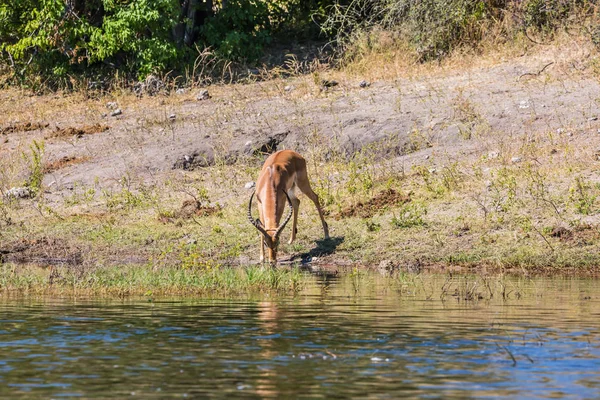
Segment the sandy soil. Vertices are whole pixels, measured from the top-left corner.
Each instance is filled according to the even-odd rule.
[[[77,184],[109,187],[125,176],[135,176],[146,182],[161,180],[175,170],[199,168],[217,162],[229,162],[255,154],[289,147],[303,153],[314,147],[341,150],[350,155],[371,143],[387,141],[390,145],[380,147],[382,152],[392,152],[407,166],[432,154],[455,158],[493,153],[506,157],[501,148],[503,140],[520,138],[527,140],[528,135],[544,131],[571,136],[574,143],[596,148],[600,143],[599,99],[600,85],[596,78],[578,72],[577,54],[563,55],[556,51],[458,71],[439,71],[436,75],[377,82],[360,89],[358,79],[341,80],[339,85],[324,91],[309,77],[245,85],[209,87],[211,99],[195,100],[200,89],[186,89],[183,93],[140,98],[125,94],[99,100],[57,96],[27,97],[12,91],[0,93],[0,127],[3,133],[0,157],[8,157],[24,150],[33,139],[45,139],[46,159],[51,166],[44,181],[49,199],[58,199],[62,193]],[[492,132],[483,140],[465,140],[478,130]],[[114,109],[121,110],[121,115],[112,116]],[[318,132],[318,144],[311,140]]]

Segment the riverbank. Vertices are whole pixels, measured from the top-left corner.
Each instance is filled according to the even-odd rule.
[[[599,264],[600,125],[598,99],[597,51],[585,44],[565,39],[552,45],[505,50],[500,54],[454,56],[441,65],[366,69],[359,67],[241,85],[211,86],[140,98],[125,91],[95,98],[92,93],[37,96],[11,90],[0,91],[1,166],[0,247],[4,268],[27,266],[94,269],[128,265],[157,271],[165,267],[208,271],[226,266],[247,266],[258,262],[258,235],[245,216],[251,185],[268,153],[285,148],[297,149],[308,160],[309,176],[326,209],[332,239],[323,241],[316,209],[301,197],[298,239],[287,245],[288,230],[283,233],[280,262],[405,271],[461,271],[562,274],[597,273]],[[8,195],[10,188],[22,187],[25,182],[38,193],[27,199]]]

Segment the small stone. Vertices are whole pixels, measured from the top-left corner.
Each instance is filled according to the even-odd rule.
[[[393,274],[393,273],[398,267],[394,262],[388,259],[386,260],[382,260],[378,266],[377,269],[380,274],[384,275],[388,275]]]
[[[424,157],[426,161],[427,160],[430,158],[430,155],[427,155]]]
[[[557,134],[560,134],[564,132],[564,129],[563,128],[559,128],[556,130]]]
[[[572,132],[568,132],[567,135],[567,136],[572,137],[573,135],[573,133]]]
[[[176,118],[176,114],[171,114],[168,116],[169,120],[174,121]]]
[[[527,100],[522,100],[521,102],[520,100],[519,107],[521,109],[526,109],[530,107],[529,101]]]
[[[110,114],[110,116],[114,117],[122,114],[122,110],[121,109],[117,109],[113,111]]]
[[[185,92],[186,92],[184,88],[180,88],[176,90],[176,94],[179,95],[185,94]]]
[[[107,108],[113,110],[117,109],[118,107],[118,106],[117,102],[108,102],[106,105]]]
[[[359,83],[359,87],[362,88],[366,88],[370,86],[372,84],[369,81],[363,80]]]
[[[5,195],[7,198],[24,199],[33,197],[34,195],[33,191],[28,187],[13,187],[6,192]]]
[[[295,88],[292,86],[288,85],[284,87],[284,91],[289,92],[293,90]]]
[[[497,151],[493,151],[489,153],[488,153],[487,157],[489,158],[487,159],[495,159],[499,157],[499,152]]]
[[[248,141],[245,143],[245,147],[247,147],[251,145],[252,145],[252,141]]]
[[[520,163],[522,160],[522,158],[517,156],[516,157],[512,157],[511,160],[512,163]]]
[[[328,88],[336,86],[339,84],[338,82],[334,80],[329,80],[325,79],[321,81],[321,85],[326,88]]]
[[[251,189],[255,187],[255,182],[247,182],[244,187],[246,189]]]
[[[598,120],[598,117],[591,117],[587,119],[589,120],[587,121],[594,121]]]
[[[210,99],[211,97],[208,90],[207,89],[203,89],[197,94],[196,99],[196,100],[200,101]]]

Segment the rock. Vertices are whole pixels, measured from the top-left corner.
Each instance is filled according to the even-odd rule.
[[[211,97],[208,90],[207,89],[203,89],[197,94],[196,99],[196,100],[200,101],[210,99]]]
[[[327,88],[333,87],[338,85],[340,83],[336,82],[338,81],[332,80],[323,79],[321,82],[322,87]]]
[[[378,272],[383,275],[390,275],[394,273],[398,268],[397,264],[390,260],[385,260],[381,261],[377,268]]]
[[[206,147],[205,148],[196,150],[185,154],[176,159],[172,166],[172,169],[193,170],[215,165],[216,161],[214,151],[213,149]],[[226,165],[230,165],[236,162],[238,155],[235,151],[231,151],[219,155],[218,161],[222,162]]]
[[[110,114],[110,116],[114,117],[122,114],[122,110],[121,109],[117,109],[113,111]]]
[[[594,121],[598,120],[598,117],[591,117],[587,119],[589,120],[587,121]]]
[[[517,156],[516,157],[512,157],[511,160],[512,163],[520,163],[522,160],[522,158]]]
[[[176,118],[176,114],[171,114],[168,116],[169,120],[174,121]]]
[[[370,86],[371,84],[371,83],[365,80],[363,80],[359,83],[359,87],[362,88],[366,88]]]
[[[107,108],[113,110],[117,109],[118,107],[118,106],[117,102],[108,102],[106,105]]]
[[[176,90],[176,94],[179,95],[185,94],[186,90],[184,88],[180,88]]]
[[[146,84],[145,90],[148,95],[153,96],[157,94],[162,90],[163,90],[165,86],[164,82],[154,75],[149,75],[145,80],[145,86]]]
[[[284,87],[284,91],[289,92],[293,90],[294,88],[295,87],[289,85]]]
[[[248,141],[245,143],[245,147],[251,146],[252,145],[252,141]]]
[[[34,197],[34,192],[28,187],[13,187],[6,192],[5,195],[7,198],[24,199]]]
[[[488,159],[495,159],[499,157],[499,152],[497,151],[491,151],[493,152],[489,152],[487,156]]]
[[[164,82],[156,76],[151,74],[143,82],[139,82],[135,84],[133,89],[134,93],[138,96],[146,95],[153,96],[159,93],[164,90],[165,86]]]
[[[404,266],[403,271],[410,273],[417,274],[421,273],[423,268],[422,263],[420,259],[416,259],[412,262],[410,262]]]
[[[255,187],[255,182],[254,182],[250,181],[252,182],[247,182],[244,186],[244,188],[248,190],[249,189],[251,189]]]
[[[550,236],[563,239],[567,239],[573,236],[573,232],[567,228],[563,226],[554,226],[550,234]]]
[[[530,107],[530,104],[528,100],[522,100],[521,102],[520,100],[519,107],[521,109],[526,109]]]

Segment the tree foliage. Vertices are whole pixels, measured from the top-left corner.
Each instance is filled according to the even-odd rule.
[[[531,29],[552,32],[577,9],[588,9],[588,14],[599,15],[596,2],[591,0],[247,0],[0,0],[0,74],[9,71],[13,79],[30,82],[36,80],[47,83],[68,82],[75,76],[105,76],[116,71],[121,75],[141,79],[152,73],[183,72],[207,47],[219,58],[243,63],[256,61],[273,39],[312,38],[321,35],[337,38],[339,49],[348,49],[360,34],[377,28],[396,32],[418,52],[423,60],[442,57],[458,46],[479,41],[486,30],[486,25],[504,18],[518,19],[523,30]]]
[[[181,70],[197,56],[197,49],[210,48],[221,58],[238,61],[252,61],[257,59],[275,34],[292,25],[304,27],[311,23],[312,10],[325,7],[333,0],[283,0],[275,1],[253,0],[161,0],[0,0],[0,56],[4,65],[9,67],[16,78],[36,76],[55,81],[79,74],[102,73],[113,70],[140,78],[152,73],[162,73],[173,70]]]

